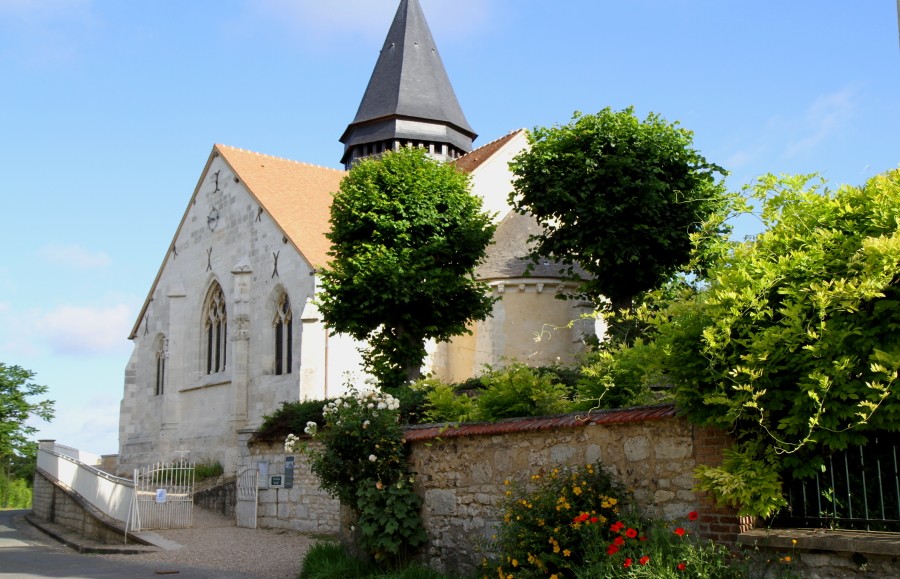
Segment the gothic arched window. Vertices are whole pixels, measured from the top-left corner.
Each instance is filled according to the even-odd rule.
[[[165,371],[166,359],[168,355],[167,348],[167,339],[163,336],[158,336],[156,343],[155,352],[156,370],[155,391],[155,395],[159,396],[164,394],[165,376]]]
[[[275,337],[275,374],[279,375],[291,373],[292,365],[292,315],[290,301],[287,294],[282,292],[276,304],[274,320],[273,321]]]
[[[225,295],[217,282],[211,289],[204,308],[204,325],[206,348],[206,374],[214,374],[222,371],[226,368],[227,345],[227,319]]]

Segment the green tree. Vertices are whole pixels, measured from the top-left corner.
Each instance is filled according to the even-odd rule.
[[[630,107],[618,113],[607,108],[595,115],[575,114],[569,125],[535,129],[528,134],[531,147],[515,158],[511,166],[515,179],[511,203],[521,214],[533,214],[544,229],[536,239],[530,254],[535,263],[542,257],[551,257],[566,265],[565,274],[571,279],[580,280],[580,294],[599,303],[605,296],[616,310],[630,307],[637,295],[658,286],[690,262],[696,250],[726,234],[722,219],[715,219],[729,204],[720,176],[726,174],[722,168],[710,163],[692,147],[692,133],[652,113],[641,122]],[[591,277],[585,280],[577,271],[576,263]],[[697,262],[695,269],[702,273],[704,263]]]
[[[48,421],[54,417],[54,401],[46,400],[31,402],[28,398],[45,394],[48,390],[47,386],[38,385],[30,381],[35,374],[18,366],[9,366],[0,362],[0,457],[5,462],[12,455],[24,456],[32,446],[27,438],[36,432],[37,428],[26,423],[29,418],[36,417]]]
[[[423,149],[404,148],[375,159],[365,159],[353,167],[342,183],[331,207],[331,262],[321,273],[323,291],[319,302],[326,324],[338,331],[368,342],[363,354],[368,369],[387,387],[395,387],[419,377],[427,339],[443,341],[467,332],[468,323],[488,317],[494,302],[485,285],[474,278],[475,267],[483,260],[495,228],[489,216],[481,212],[481,200],[469,192],[469,176],[452,166],[432,160]]]
[[[820,469],[828,453],[867,441],[867,431],[900,431],[900,400],[897,382],[900,354],[900,169],[870,179],[863,187],[845,186],[834,192],[824,188],[824,183],[808,176],[760,178],[752,190],[761,207],[766,230],[756,238],[738,245],[732,254],[711,271],[709,287],[690,303],[679,303],[657,317],[661,350],[669,353],[666,363],[679,405],[693,422],[728,429],[739,443],[719,468],[701,468],[701,488],[753,515],[768,515],[782,505],[781,476],[807,477]]]

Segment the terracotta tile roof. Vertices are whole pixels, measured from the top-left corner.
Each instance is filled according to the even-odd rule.
[[[419,425],[408,427],[404,437],[408,441],[421,441],[439,438],[443,439],[470,436],[486,436],[521,432],[538,431],[562,428],[576,428],[590,425],[641,422],[674,418],[676,414],[675,406],[663,405],[574,413],[562,415],[542,417],[509,419],[491,423],[471,423],[428,425]]]
[[[260,204],[309,263],[314,267],[324,266],[328,260],[327,254],[331,244],[324,235],[329,231],[330,207],[333,193],[337,191],[346,172],[284,159],[217,144],[215,148]]]
[[[519,129],[509,133],[505,136],[488,143],[477,149],[455,160],[454,164],[462,170],[470,173],[476,169],[513,138],[524,131],[524,129]]]

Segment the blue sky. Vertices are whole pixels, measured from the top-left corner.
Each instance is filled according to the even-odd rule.
[[[337,168],[343,150],[337,139],[354,116],[398,0],[160,0],[130,3],[118,0],[0,0],[0,195],[4,216],[0,237],[0,361],[31,369],[57,402],[56,420],[39,424],[39,436],[97,453],[115,453],[124,370],[132,347],[127,337],[214,143]],[[727,184],[736,190],[759,174],[820,172],[833,184],[860,184],[873,175],[900,166],[900,44],[896,0],[559,0],[420,0],[462,106],[482,145],[517,128],[565,124],[574,112],[633,106],[641,117],[652,111],[695,132],[695,146],[710,160],[732,171]]]

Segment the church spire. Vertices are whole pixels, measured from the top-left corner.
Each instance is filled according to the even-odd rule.
[[[355,117],[339,140],[345,145],[342,162],[348,168],[359,158],[407,145],[428,147],[434,158],[452,159],[472,150],[472,142],[477,136],[467,122],[452,87],[418,0],[401,0],[400,4]]]

